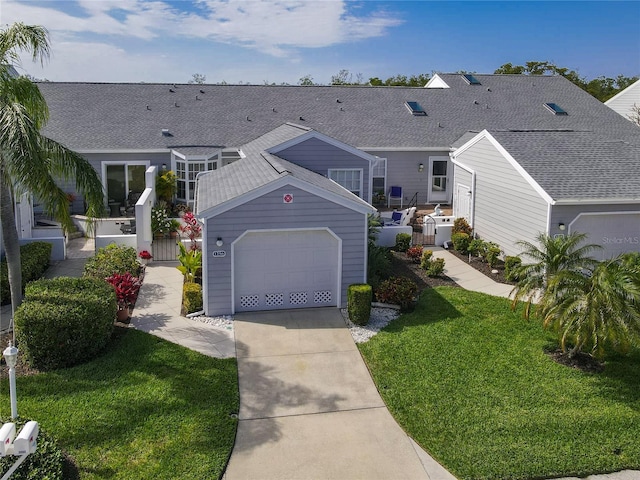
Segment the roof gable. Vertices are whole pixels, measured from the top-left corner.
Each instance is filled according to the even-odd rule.
[[[458,149],[454,154],[454,158],[469,150],[482,138],[487,138],[520,174],[550,203],[576,203],[580,202],[601,203],[633,203],[640,202],[640,146],[585,131],[483,131]]]
[[[296,133],[288,128],[284,128],[250,143],[244,151],[249,153],[245,158],[214,171],[199,174],[196,180],[196,194],[195,209],[197,215],[207,217],[214,216],[283,186],[289,184],[344,206],[363,213],[372,213],[376,210],[363,200],[330,179],[264,151],[257,152],[256,147],[271,138],[281,138],[283,132]]]

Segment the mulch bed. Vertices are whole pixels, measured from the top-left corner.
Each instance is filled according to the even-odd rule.
[[[401,277],[406,277],[416,282],[420,290],[427,288],[433,288],[439,286],[458,286],[455,282],[445,275],[441,275],[436,277],[429,277],[424,270],[420,268],[420,265],[414,263],[403,253],[392,251],[391,276]]]
[[[546,352],[554,361],[565,366],[571,367],[587,373],[599,373],[605,370],[605,364],[587,353],[581,352],[577,353],[572,356],[568,353],[564,353],[559,349]]]
[[[505,284],[515,285],[515,282],[507,280],[504,271],[504,262],[499,259],[495,267],[491,267],[479,257],[471,257],[471,262],[469,262],[469,255],[463,254],[450,248],[449,252],[457,257],[486,276],[497,282]],[[492,270],[497,270],[497,273],[492,273]]]

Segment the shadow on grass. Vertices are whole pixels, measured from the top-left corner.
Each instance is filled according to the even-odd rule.
[[[189,450],[190,455],[216,457],[220,475],[233,445],[239,406],[236,359],[213,359],[139,331],[117,327],[112,341],[100,357],[87,364],[20,379],[20,389],[22,397],[32,399],[43,424],[51,425],[60,422],[54,432],[62,446],[73,453],[74,448],[81,452],[73,455],[80,460],[79,471],[93,472],[103,478],[110,478],[115,470],[109,462],[84,466],[82,458],[102,450],[116,456],[116,463],[121,461],[129,448],[141,458],[155,457],[152,462],[174,466],[173,453],[167,449],[183,448]],[[184,446],[175,444],[185,440]]]
[[[635,349],[627,355],[615,354],[606,359],[604,371],[595,375],[598,383],[599,383],[598,394],[605,398],[609,398],[624,403],[636,411],[640,411],[640,377],[638,373],[640,370],[640,349]]]
[[[417,305],[411,312],[407,312],[403,314],[396,320],[391,323],[383,330],[389,332],[398,332],[408,327],[450,320],[462,317],[462,313],[439,293],[437,289],[427,288],[421,292]],[[456,287],[440,287],[447,288],[456,289]]]

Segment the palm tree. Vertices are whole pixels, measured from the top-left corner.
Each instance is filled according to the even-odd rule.
[[[15,77],[10,74],[10,64],[19,64],[19,52],[28,52],[34,61],[44,62],[49,56],[48,34],[45,28],[15,23],[0,31],[0,216],[4,246],[6,253],[13,313],[22,300],[20,249],[14,214],[14,199],[22,193],[30,192],[42,199],[46,211],[60,222],[67,231],[73,224],[67,209],[68,203],[66,193],[57,185],[56,180],[75,180],[77,191],[84,195],[88,208],[86,214],[92,217],[100,215],[104,210],[102,185],[96,171],[84,158],[60,144],[42,135],[40,131],[48,119],[48,109],[44,98],[36,85],[24,76]]]
[[[607,346],[624,353],[632,343],[640,344],[640,269],[637,261],[640,256],[634,259],[633,254],[624,254],[608,261],[599,263],[592,272],[561,271],[551,279],[540,304],[538,313],[543,319],[543,325],[557,332],[563,352],[571,345],[570,356],[585,350],[598,357],[602,357]]]
[[[578,272],[592,268],[598,261],[588,256],[591,251],[602,247],[592,244],[580,244],[587,238],[587,234],[573,233],[566,236],[559,236],[555,238],[545,233],[540,233],[537,237],[540,246],[524,241],[516,243],[524,248],[522,255],[532,258],[535,262],[523,264],[517,269],[516,274],[519,279],[511,293],[513,297],[512,308],[514,310],[520,301],[525,301],[525,317],[529,319],[532,303],[544,293],[551,279],[561,271],[573,271]]]

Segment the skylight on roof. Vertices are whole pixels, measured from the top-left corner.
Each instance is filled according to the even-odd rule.
[[[473,85],[481,85],[481,82],[475,78],[472,74],[463,74],[463,77],[468,84]]]
[[[406,101],[405,105],[413,115],[417,116],[422,115],[426,116],[426,112],[418,102],[412,101]]]
[[[556,115],[568,115],[568,114],[565,110],[555,103],[545,103],[544,106]]]

